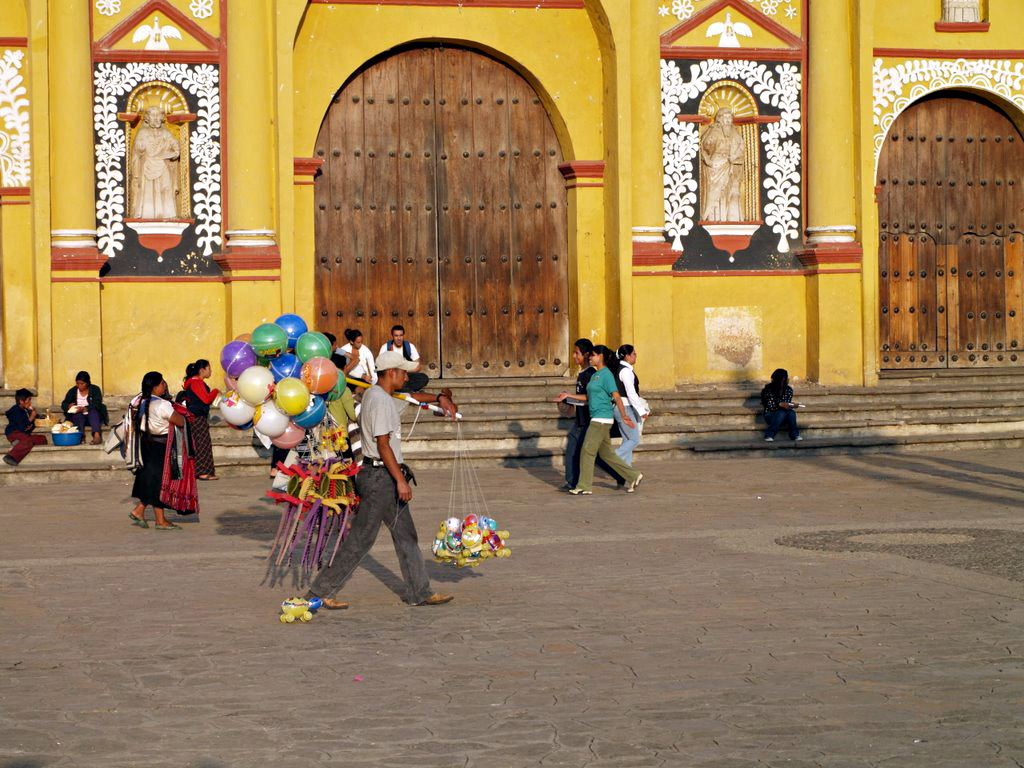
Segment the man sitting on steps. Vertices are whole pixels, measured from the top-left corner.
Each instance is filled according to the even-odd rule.
[[[383,344],[378,353],[378,357],[386,351],[398,350],[407,361],[418,363],[416,369],[408,374],[408,381],[400,391],[409,393],[422,391],[429,382],[429,377],[421,371],[420,356],[415,345],[406,339],[404,326],[397,324],[391,328],[391,339]]]

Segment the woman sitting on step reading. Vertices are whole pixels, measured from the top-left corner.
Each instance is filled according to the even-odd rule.
[[[788,383],[788,372],[781,368],[775,370],[771,376],[771,381],[761,390],[761,399],[764,410],[764,418],[767,424],[764,434],[764,442],[773,442],[775,435],[784,424],[787,429],[789,437],[794,440],[802,440],[799,434],[795,410],[803,405],[792,402],[793,390]]]

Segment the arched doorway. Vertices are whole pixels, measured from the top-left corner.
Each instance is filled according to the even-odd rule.
[[[522,76],[500,61],[470,49],[433,45],[404,48],[369,62],[345,83],[329,108],[317,139],[316,153],[325,160],[315,188],[316,256],[316,311],[321,327],[358,327],[375,354],[394,323],[405,325],[407,337],[418,345],[427,373],[443,377],[559,375],[566,371],[568,335],[566,192],[559,166],[563,158],[552,124],[536,92]]]
[[[1024,139],[1007,114],[990,102],[969,93],[943,91],[924,98],[908,107],[895,121],[882,148],[878,170],[880,313],[880,360],[882,369],[1011,366],[1024,364],[1024,192]]]

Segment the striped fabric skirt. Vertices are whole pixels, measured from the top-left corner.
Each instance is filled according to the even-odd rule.
[[[192,414],[189,418],[189,423],[194,451],[195,467],[197,476],[207,476],[216,474],[212,450],[212,446],[208,418]]]

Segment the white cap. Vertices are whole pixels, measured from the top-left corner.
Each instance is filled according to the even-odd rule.
[[[412,361],[406,360],[402,353],[395,350],[386,350],[376,358],[376,371],[381,372],[391,369],[398,368],[412,373],[418,369],[418,364]]]

